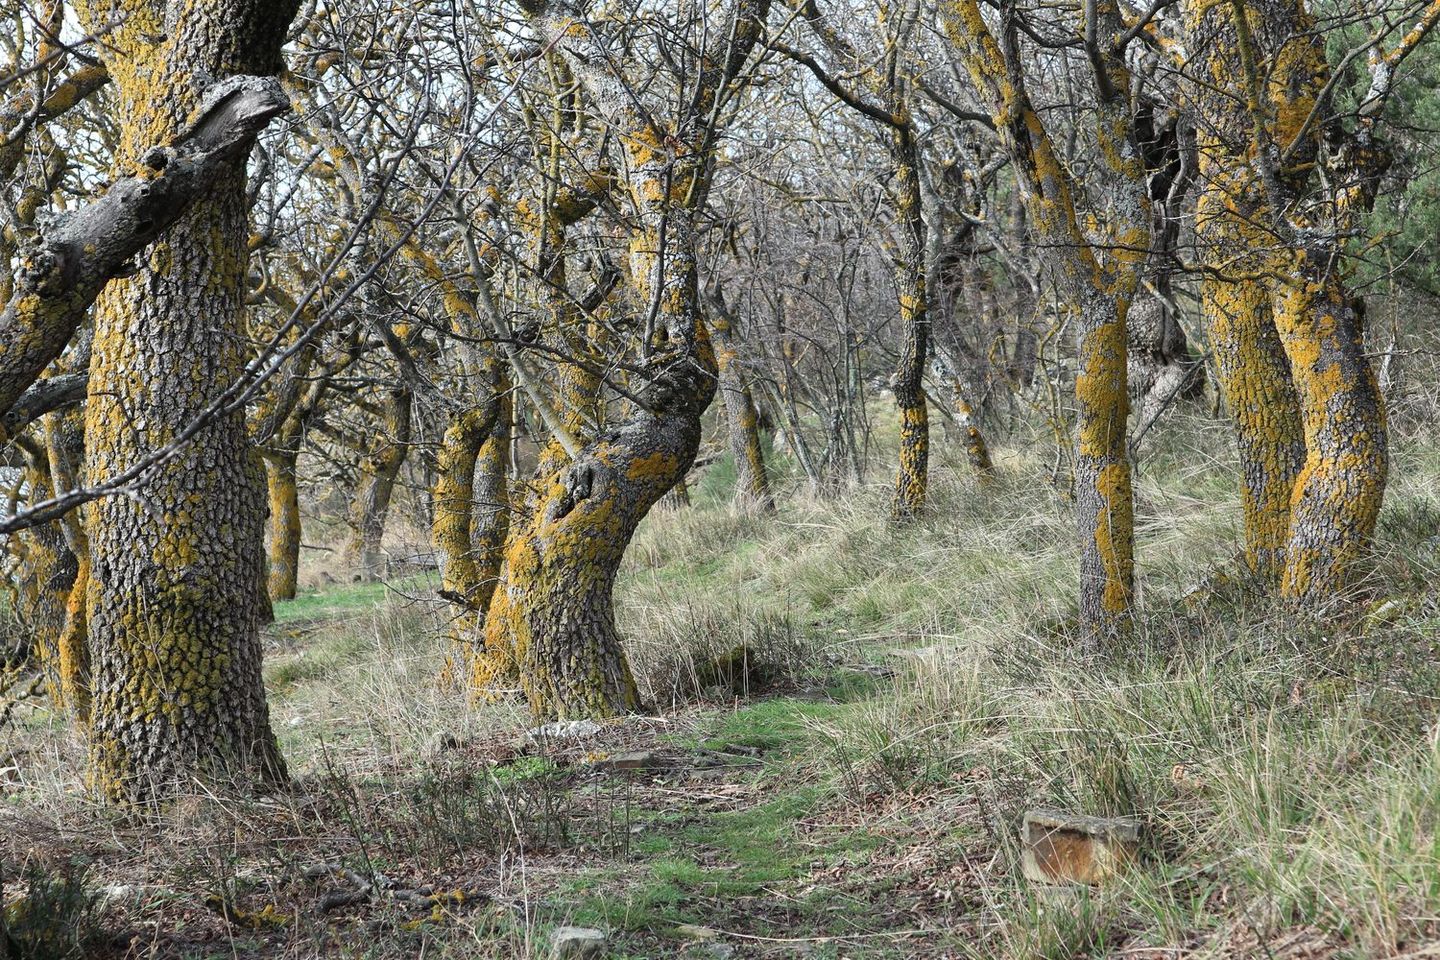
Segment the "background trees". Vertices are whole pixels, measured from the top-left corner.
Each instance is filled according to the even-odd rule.
[[[492,0],[421,4],[402,12],[359,0],[292,8],[239,0],[174,8],[23,7],[3,87],[6,275],[0,324],[0,428],[12,505],[0,522],[31,659],[92,748],[98,786],[115,798],[144,797],[175,778],[210,769],[283,776],[260,685],[259,625],[299,591],[308,558],[334,550],[332,579],[385,580],[434,562],[452,650],[446,675],[481,701],[521,690],[537,717],[611,716],[643,708],[611,599],[632,536],[660,499],[733,470],[737,503],[779,513],[796,479],[816,499],[863,487],[879,462],[896,473],[893,515],[926,524],[929,465],[958,455],[987,483],[1006,472],[1002,447],[1045,458],[1078,534],[1072,650],[1122,649],[1136,610],[1134,462],[1215,371],[1214,411],[1237,431],[1246,565],[1266,588],[1310,610],[1359,593],[1389,471],[1387,425],[1361,287],[1416,272],[1411,240],[1381,234],[1371,212],[1423,203],[1427,137],[1404,123],[1429,108],[1405,71],[1430,69],[1424,42],[1440,10],[1419,2],[1362,11],[1304,2],[1027,5],[873,0],[616,5]]]

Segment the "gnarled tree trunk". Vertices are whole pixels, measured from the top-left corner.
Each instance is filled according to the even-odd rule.
[[[194,774],[275,780],[286,775],[270,725],[261,677],[258,629],[264,599],[261,589],[263,501],[240,412],[217,416],[159,472],[142,476],[132,497],[109,497],[87,505],[86,524],[92,557],[86,611],[91,645],[93,709],[90,750],[93,784],[107,798],[136,800],[163,797]],[[230,161],[206,192],[151,249],[134,274],[111,283],[98,303],[85,432],[89,479],[99,481],[174,440],[244,370],[243,300],[248,222],[243,155]],[[278,72],[282,40],[296,6],[286,0],[217,0],[205,3],[122,2],[79,4],[89,30],[110,30],[103,50],[117,87],[120,137],[116,171],[130,172],[140,152],[173,136],[196,109],[212,78]]]
[[[1187,45],[1195,49],[1196,105],[1201,116],[1200,171],[1204,184],[1196,232],[1208,270],[1206,302],[1223,387],[1239,428],[1248,557],[1252,566],[1283,594],[1314,606],[1342,593],[1352,583],[1355,564],[1369,549],[1389,470],[1384,402],[1363,347],[1362,319],[1346,286],[1343,240],[1370,206],[1389,155],[1370,139],[1370,115],[1362,109],[1357,130],[1347,138],[1324,98],[1331,72],[1314,17],[1302,0],[1265,0],[1246,4],[1186,4]],[[1372,57],[1372,89],[1366,103],[1382,103],[1400,59],[1435,25],[1440,8],[1427,8],[1421,23],[1391,53]],[[1316,168],[1337,163],[1321,187],[1332,195],[1314,203]],[[1338,142],[1322,149],[1322,132]]]
[[[396,482],[409,450],[412,420],[412,393],[407,387],[397,386],[388,391],[382,406],[382,423],[374,445],[361,459],[359,473],[349,512],[351,534],[343,553],[344,561],[359,579],[367,582],[379,579],[385,572],[383,537]]]
[[[638,709],[639,696],[614,623],[613,586],[625,551],[639,523],[655,503],[685,475],[699,448],[702,415],[716,391],[716,365],[698,304],[696,216],[706,197],[716,98],[731,93],[769,6],[765,0],[742,0],[718,50],[707,51],[695,83],[696,97],[673,127],[637,105],[632,91],[595,33],[600,28],[569,3],[528,5],[543,35],[550,38],[610,126],[620,131],[630,168],[631,265],[638,301],[648,313],[643,372],[631,386],[636,399],[627,418],[570,453],[569,463],[538,478],[531,508],[513,524],[506,550],[505,577],[492,602],[485,624],[486,653],[473,678],[482,690],[516,669],[532,711],[539,717],[609,716]]]

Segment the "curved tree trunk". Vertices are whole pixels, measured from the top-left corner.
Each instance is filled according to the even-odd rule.
[[[653,505],[673,487],[698,450],[701,423],[694,403],[667,416],[636,415],[604,439],[588,445],[575,461],[543,480],[535,510],[512,532],[506,552],[505,580],[495,595],[486,622],[486,649],[491,661],[475,680],[487,685],[515,666],[534,714],[557,718],[611,716],[640,709],[639,695],[625,659],[614,620],[612,592],[619,565],[638,524]],[[689,386],[704,398],[703,381]]]
[[[91,563],[87,610],[92,662],[93,714],[89,744],[93,785],[102,795],[120,801],[170,796],[181,782],[195,775],[273,781],[286,776],[271,728],[261,677],[258,628],[265,599],[261,590],[263,502],[240,411],[215,418],[157,474],[142,475],[132,497],[104,497],[86,507]],[[150,250],[133,275],[111,282],[98,303],[86,412],[86,462],[91,482],[104,479],[172,440],[242,373],[247,359],[242,319],[248,224],[244,159],[238,158]],[[296,7],[286,0],[218,0],[202,3],[81,2],[87,29],[106,30],[119,19],[103,49],[117,86],[120,139],[116,172],[129,172],[140,152],[168,139],[194,111],[211,78],[278,72],[283,37]]]
[[[1306,248],[1299,268],[1299,283],[1282,286],[1275,307],[1276,323],[1297,387],[1306,454],[1293,493],[1282,594],[1316,606],[1342,593],[1353,582],[1353,566],[1368,553],[1383,498],[1389,465],[1385,408],[1374,372],[1365,352],[1360,318],[1336,271],[1329,251]]]
[[[634,244],[637,277],[644,278],[643,292],[659,303],[657,326],[666,331],[669,354],[652,360],[652,379],[640,390],[644,407],[585,446],[569,463],[539,478],[524,517],[512,524],[505,552],[504,578],[493,598],[485,623],[485,657],[478,659],[471,679],[479,692],[488,691],[516,676],[537,717],[610,716],[637,710],[641,703],[615,627],[612,593],[620,563],[637,526],[655,503],[678,483],[693,462],[701,436],[701,415],[715,393],[715,363],[698,314],[693,222],[687,208],[647,210],[646,231]],[[662,171],[652,171],[649,180],[633,187],[643,209],[672,197]],[[668,256],[658,257],[661,216],[668,235]]]
[[[408,388],[398,386],[391,389],[384,400],[382,424],[374,446],[361,460],[358,480],[349,511],[350,538],[343,552],[344,561],[358,579],[368,582],[378,579],[385,574],[383,538],[395,484],[409,450],[412,419],[412,394]]]
[[[490,393],[487,401],[454,414],[443,437],[437,459],[436,477],[432,492],[434,515],[431,538],[439,554],[442,577],[442,595],[456,607],[449,631],[451,640],[459,646],[459,660],[452,659],[446,675],[452,675],[456,664],[472,664],[480,644],[480,628],[495,585],[494,548],[487,550],[483,526],[479,526],[481,537],[477,542],[477,486],[491,487],[482,494],[493,498],[494,474],[498,466],[504,484],[504,463],[494,463],[494,451],[508,446],[507,429],[509,416],[503,371],[498,361],[489,363],[487,382],[477,388]]]
[[[1264,251],[1276,241],[1264,225],[1267,214],[1263,187],[1248,157],[1252,142],[1247,116],[1242,111],[1244,78],[1231,11],[1224,5],[1201,6],[1189,1],[1186,11],[1186,33],[1200,42],[1196,67],[1225,82],[1226,86],[1205,89],[1197,95],[1198,196],[1195,229],[1199,260],[1205,268],[1201,289],[1202,308],[1215,358],[1220,388],[1235,424],[1241,471],[1241,494],[1247,564],[1271,587],[1279,589],[1285,567],[1293,488],[1306,454],[1299,404],[1288,360],[1275,325],[1268,282],[1263,278]]]
[[[268,494],[269,514],[267,590],[271,603],[295,599],[298,587],[299,558],[302,538],[302,526],[297,479],[298,434],[293,445],[285,442],[263,454]]]
[[[554,44],[608,123],[620,132],[629,163],[629,194],[634,213],[631,230],[631,270],[638,302],[647,312],[642,356],[645,372],[631,386],[636,399],[627,418],[574,451],[567,464],[538,478],[532,508],[512,528],[506,550],[505,577],[492,602],[485,625],[486,654],[473,677],[482,690],[517,667],[531,711],[539,717],[609,716],[638,709],[639,696],[614,624],[613,587],[625,550],[644,515],[686,474],[699,448],[702,414],[715,395],[716,363],[698,308],[696,212],[704,207],[718,98],[732,92],[769,8],[767,0],[738,0],[733,26],[704,57],[687,112],[671,127],[637,105],[633,91],[595,33],[599,27],[570,2],[533,3],[535,24]]]

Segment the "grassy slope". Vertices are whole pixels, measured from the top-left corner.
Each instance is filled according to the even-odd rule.
[[[1233,568],[1237,515],[1225,428],[1192,415],[1176,416],[1142,465],[1138,513],[1143,607],[1135,643],[1102,663],[1074,663],[1064,655],[1075,579],[1068,510],[1048,482],[1049,463],[1010,454],[994,487],[982,489],[954,462],[937,466],[934,505],[925,521],[898,529],[884,521],[885,480],[829,503],[789,497],[777,519],[746,516],[729,508],[724,463],[700,484],[693,509],[649,519],[631,551],[617,603],[640,681],[660,717],[617,724],[587,743],[517,758],[509,742],[527,723],[513,702],[475,708],[435,685],[444,622],[424,576],[384,588],[346,586],[279,606],[267,670],[275,719],[298,779],[294,794],[253,804],[196,799],[144,824],[90,806],[72,775],[79,758],[53,718],[29,716],[6,811],[15,824],[5,858],[88,861],[94,883],[125,885],[108,903],[105,925],[131,932],[158,955],[543,956],[549,926],[568,921],[606,927],[616,956],[1007,956],[1407,956],[1440,939],[1440,747],[1437,736],[1440,533],[1436,447],[1413,436],[1402,438],[1368,604],[1318,623],[1298,619],[1262,600]],[[1122,882],[1092,893],[1049,896],[1019,881],[1013,837],[1020,813],[1033,804],[1144,818],[1145,861]],[[412,885],[485,894],[426,913],[384,901],[315,915],[323,884],[299,876],[306,865],[329,861]],[[740,646],[765,665],[774,690],[731,697],[704,666]],[[629,773],[599,772],[591,762],[631,748],[651,751],[658,767]]]

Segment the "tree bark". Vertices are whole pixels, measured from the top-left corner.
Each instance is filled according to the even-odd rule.
[[[297,466],[299,452],[298,442],[292,446],[285,444],[267,451],[263,457],[266,474],[269,508],[267,592],[271,603],[295,599],[298,588],[299,559],[302,540],[302,523],[299,500]]]
[[[383,403],[382,423],[374,445],[361,459],[359,474],[349,513],[351,535],[343,554],[345,563],[361,581],[372,582],[385,574],[383,538],[395,484],[409,450],[412,420],[412,393],[407,387],[395,386],[388,391]]]
[[[474,387],[487,395],[481,404],[454,413],[441,442],[432,497],[434,513],[431,538],[439,554],[442,577],[442,595],[455,606],[449,632],[452,642],[458,646],[458,663],[470,668],[482,646],[480,630],[495,584],[493,547],[488,551],[484,527],[479,525],[481,537],[477,542],[477,480],[488,486],[494,483],[494,450],[508,446],[504,433],[509,417],[507,383],[499,361],[489,364],[487,382]],[[493,488],[485,494],[494,498]],[[503,461],[500,480],[504,482]]]
[[[1353,582],[1355,565],[1368,553],[1384,495],[1389,463],[1385,409],[1375,375],[1364,349],[1362,323],[1333,262],[1333,251],[1306,246],[1299,251],[1298,284],[1282,286],[1275,307],[1276,325],[1295,379],[1306,450],[1304,463],[1295,481],[1281,594],[1316,607],[1344,592]]]
[[[1284,595],[1315,607],[1342,593],[1353,583],[1356,563],[1367,553],[1384,493],[1389,461],[1384,403],[1364,349],[1361,319],[1347,287],[1343,241],[1370,207],[1389,155],[1370,139],[1369,119],[1362,109],[1357,131],[1346,137],[1322,100],[1331,72],[1314,17],[1301,0],[1268,0],[1246,4],[1186,3],[1186,44],[1195,50],[1197,112],[1201,115],[1200,172],[1205,185],[1197,218],[1197,237],[1207,267],[1206,300],[1223,388],[1239,427],[1248,557],[1253,568]],[[1392,54],[1373,58],[1372,82],[1387,90],[1406,45],[1419,40],[1413,31]],[[1334,164],[1321,188],[1330,192],[1323,203],[1313,202],[1314,170]],[[1427,10],[1422,37],[1440,12]],[[1322,132],[1338,142],[1322,150]]]
[[[133,496],[101,498],[85,508],[91,561],[86,610],[92,655],[91,782],[111,800],[143,801],[168,797],[192,776],[273,782],[286,776],[271,728],[262,682],[258,627],[265,599],[261,590],[263,502],[242,416],[239,411],[219,418],[181,450],[163,471],[141,476]],[[204,178],[203,193],[152,247],[134,274],[111,283],[98,303],[86,414],[86,461],[91,483],[101,480],[169,442],[242,373],[246,360],[242,315],[248,227],[243,149],[236,148]],[[288,0],[220,0],[204,3],[89,2],[79,4],[87,29],[100,30],[123,14],[102,49],[117,89],[120,138],[116,165],[119,178],[158,161],[151,145],[185,139],[186,122],[224,82],[209,78],[278,72],[283,38],[296,6]]]
[[[1093,648],[1113,642],[1128,632],[1134,592],[1133,493],[1126,438],[1129,407],[1127,380],[1127,317],[1149,249],[1153,224],[1142,153],[1136,140],[1135,119],[1130,98],[1131,80],[1123,49],[1102,47],[1095,50],[1096,134],[1104,176],[1093,191],[1103,214],[1104,235],[1094,243],[1081,227],[1074,200],[1075,187],[1025,89],[1021,65],[1013,60],[1017,37],[1009,35],[1002,50],[975,0],[947,0],[940,6],[946,32],[976,86],[992,111],[997,134],[1014,167],[1027,215],[1057,282],[1061,308],[1078,320],[1079,336],[1075,390],[1077,409],[1075,492],[1080,549],[1079,608],[1082,646]],[[1101,36],[1119,36],[1125,31],[1114,0],[1098,0],[1087,7]]]
[[[929,440],[929,416],[924,380],[929,344],[929,307],[925,266],[926,236],[920,184],[919,151],[906,113],[901,116],[902,123],[890,132],[890,150],[895,169],[896,217],[895,283],[899,296],[899,313],[903,337],[901,354],[892,383],[900,421],[898,470],[891,510],[893,518],[904,519],[917,515],[925,506],[928,484]]]
[[[757,508],[766,513],[775,511],[758,425],[758,418],[752,392],[739,365],[731,317],[727,307],[717,293],[710,297],[710,328],[718,345],[716,356],[720,391],[726,414],[727,439],[736,469],[736,501],[744,507]]]
[[[935,350],[932,357],[932,369],[941,381],[950,385],[954,415],[964,439],[966,457],[979,480],[984,483],[994,478],[994,465],[987,442],[978,424],[963,381],[955,366],[942,350]]]
[[[37,526],[17,537],[12,548],[19,562],[15,599],[15,614],[29,634],[32,651],[42,671],[51,703],[59,710],[67,709],[67,690],[74,686],[66,675],[67,665],[63,641],[68,601],[79,575],[79,561],[67,542],[60,520]],[[41,449],[28,449],[26,453],[26,484],[32,502],[38,502],[54,495],[48,460]]]

